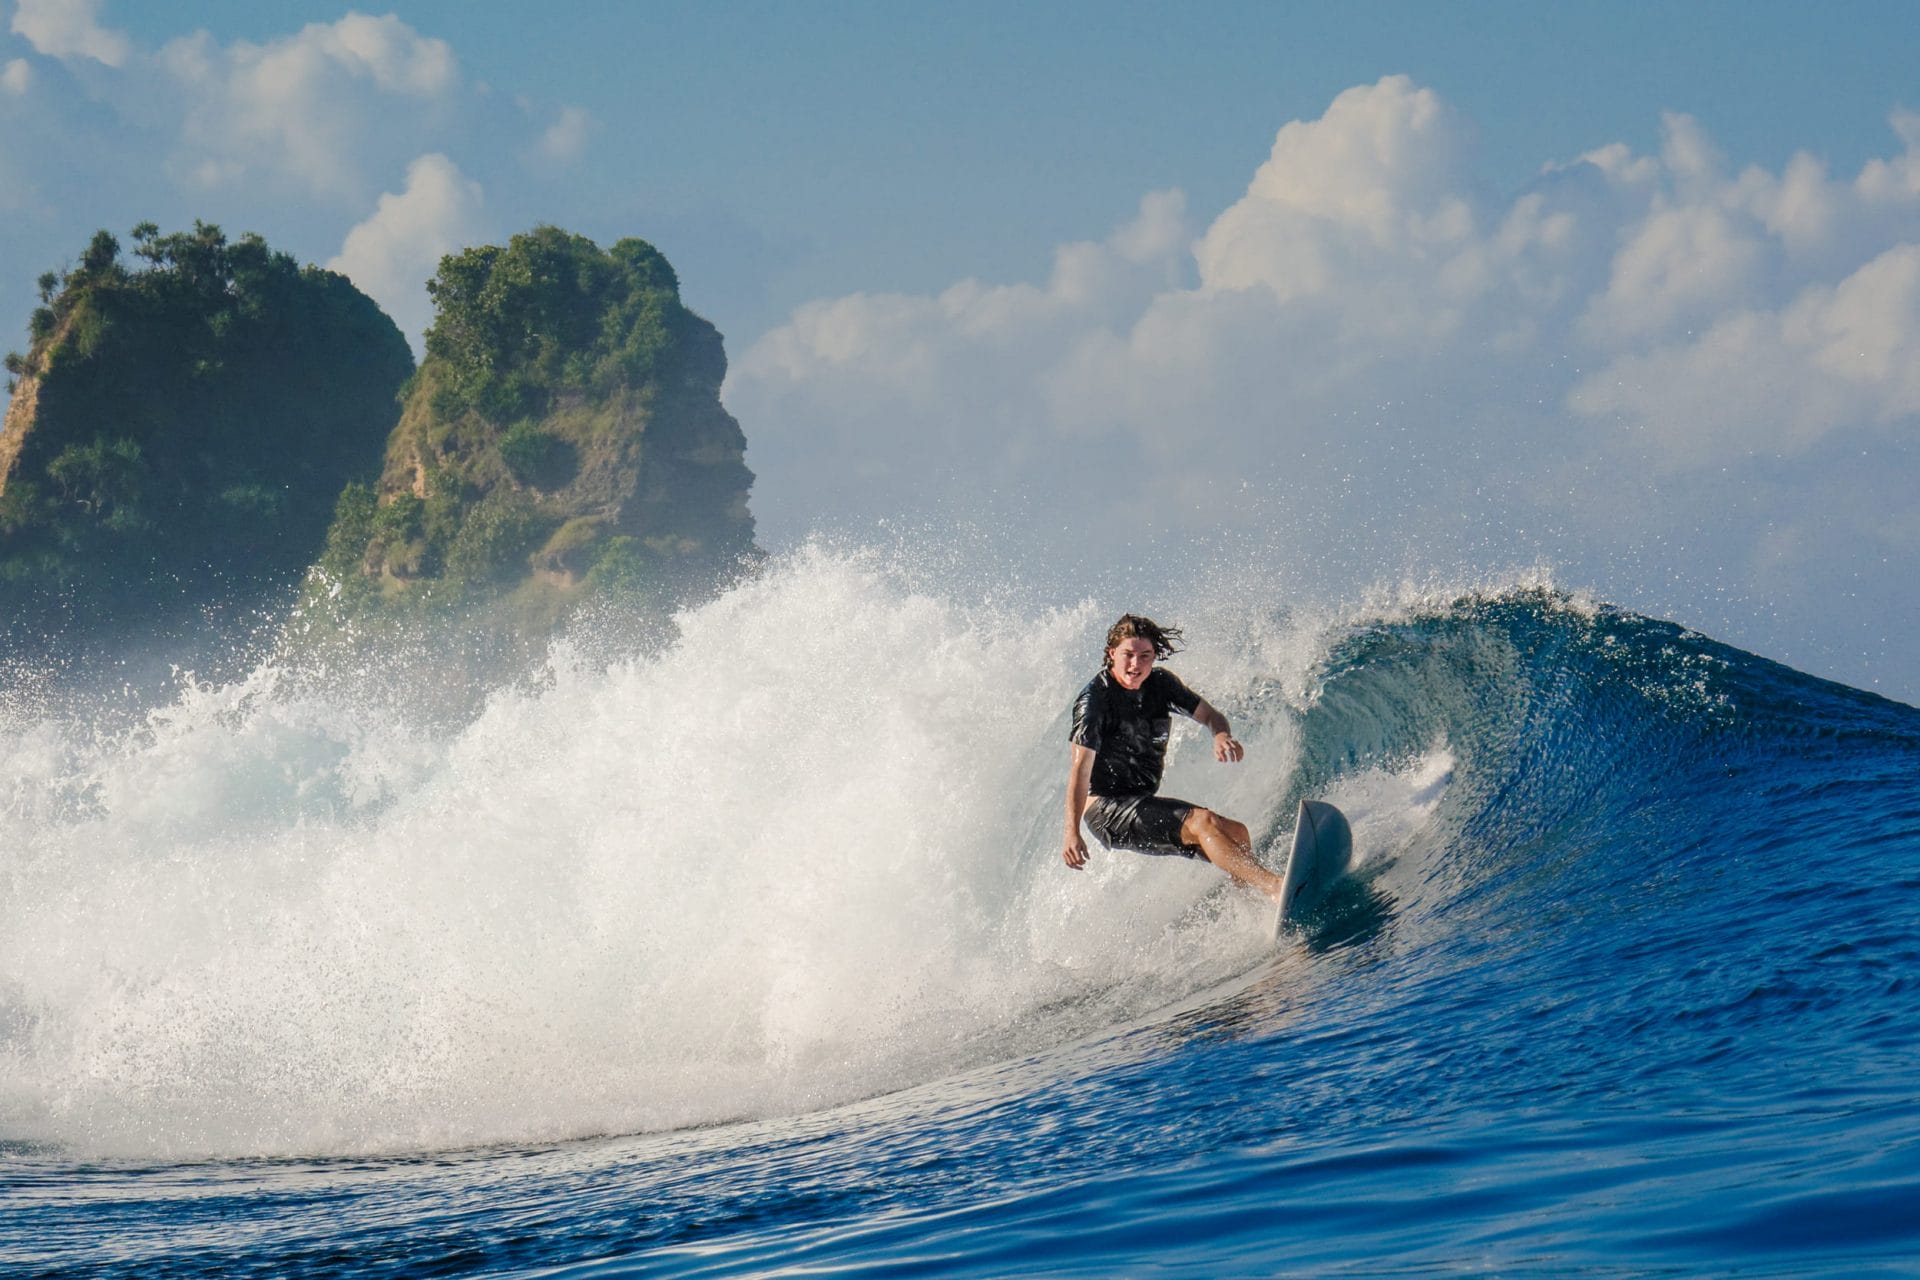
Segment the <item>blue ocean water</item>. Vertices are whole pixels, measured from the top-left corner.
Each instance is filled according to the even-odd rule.
[[[1209,763],[1197,736],[1177,740],[1167,789],[1235,811],[1281,849],[1299,796],[1331,797],[1354,821],[1357,870],[1306,929],[1274,939],[1272,913],[1201,866],[1101,855],[1079,876],[1057,860],[1065,710],[1108,619],[1090,605],[1021,616],[933,596],[855,558],[812,555],[686,618],[672,652],[606,669],[558,655],[547,682],[498,694],[468,724],[425,728],[406,708],[264,672],[236,687],[199,690],[125,731],[17,712],[6,725],[0,855],[0,1271],[10,1276],[613,1276],[1920,1275],[1920,711],[1783,668],[1680,628],[1534,586],[1417,599],[1309,619],[1255,609],[1202,618],[1175,669],[1233,715],[1250,755],[1235,771]]]

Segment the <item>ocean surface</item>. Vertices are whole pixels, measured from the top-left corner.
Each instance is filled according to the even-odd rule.
[[[930,585],[872,555],[808,548],[678,621],[678,640],[643,659],[556,647],[545,670],[453,713],[390,681],[262,663],[242,681],[192,687],[141,714],[63,711],[17,692],[0,702],[0,1274],[10,1277],[1920,1275],[1920,713],[1536,581],[1414,593],[1312,611],[1247,588],[1184,601],[1031,603]],[[1233,718],[1248,760],[1219,766],[1192,725],[1177,727],[1166,790],[1247,820],[1265,851],[1284,850],[1301,796],[1340,804],[1355,829],[1357,870],[1306,928],[1276,936],[1273,910],[1204,865],[1101,852],[1078,874],[1058,857],[1067,711],[1114,612],[1141,605],[1190,635],[1171,667]]]

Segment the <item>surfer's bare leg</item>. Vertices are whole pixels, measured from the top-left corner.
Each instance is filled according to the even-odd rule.
[[[1266,894],[1278,902],[1282,893],[1283,879],[1261,866],[1252,855],[1250,833],[1242,823],[1220,816],[1204,808],[1196,807],[1189,811],[1179,831],[1184,842],[1198,846],[1209,861],[1238,881]]]

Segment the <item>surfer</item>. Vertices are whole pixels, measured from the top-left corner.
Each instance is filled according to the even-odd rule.
[[[1227,764],[1243,759],[1243,747],[1232,735],[1227,718],[1156,661],[1179,651],[1180,628],[1162,627],[1142,615],[1124,614],[1107,632],[1104,668],[1080,691],[1073,708],[1063,859],[1073,870],[1085,867],[1089,854],[1081,829],[1082,819],[1106,847],[1150,854],[1205,858],[1240,882],[1279,900],[1283,881],[1253,858],[1248,829],[1241,823],[1185,801],[1158,795],[1174,710],[1213,731],[1215,759]]]

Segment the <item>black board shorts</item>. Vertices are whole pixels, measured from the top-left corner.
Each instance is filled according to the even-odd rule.
[[[1106,847],[1150,854],[1195,857],[1203,856],[1199,848],[1182,843],[1180,829],[1187,816],[1196,806],[1178,799],[1148,794],[1114,797],[1092,796],[1083,816],[1087,826]]]

